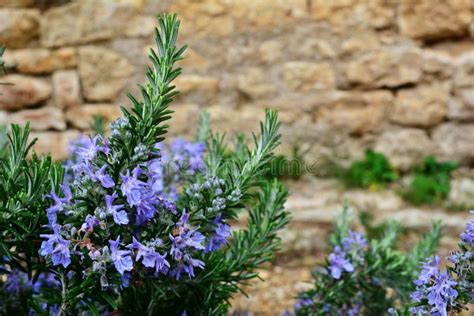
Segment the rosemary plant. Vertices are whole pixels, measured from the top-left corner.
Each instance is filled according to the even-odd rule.
[[[413,282],[418,274],[418,262],[436,251],[440,236],[440,227],[439,223],[433,225],[432,231],[424,236],[409,252],[399,251],[396,247],[399,225],[395,222],[388,223],[383,238],[369,240],[361,233],[350,230],[347,213],[345,210],[337,223],[335,230],[330,239],[333,249],[323,266],[313,269],[314,287],[299,294],[295,310],[295,315],[388,315],[395,307],[402,306],[410,301],[410,294],[415,288]]]
[[[238,155],[226,159],[224,137],[212,133],[209,128],[209,117],[204,115],[194,143],[179,138],[166,147],[163,142],[171,112],[169,106],[177,92],[172,82],[182,71],[174,65],[182,58],[185,47],[177,47],[179,22],[174,14],[158,17],[159,29],[155,29],[157,50],[150,50],[151,66],[146,69],[147,83],[140,86],[141,97],[129,95],[132,105],[130,109],[122,108],[123,116],[110,125],[110,137],[103,136],[99,128],[96,136],[79,138],[71,148],[71,156],[64,166],[52,162],[50,157],[26,159],[34,142],[28,143],[28,128],[13,126],[6,156],[0,162],[0,254],[4,259],[0,271],[7,276],[2,279],[0,298],[3,312],[70,315],[83,313],[97,315],[114,311],[126,315],[133,313],[152,315],[207,315],[224,314],[229,307],[229,301],[245,282],[258,276],[258,267],[271,260],[280,243],[276,233],[288,223],[288,215],[282,208],[288,193],[277,180],[261,177],[273,160],[272,152],[280,143],[279,124],[276,112],[268,110],[251,148],[241,141]],[[242,210],[248,212],[248,222],[245,228],[232,231],[230,224]],[[20,297],[25,303],[17,304]]]

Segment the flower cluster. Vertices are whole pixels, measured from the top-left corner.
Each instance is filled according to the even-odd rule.
[[[202,269],[205,265],[201,260],[193,258],[194,253],[217,250],[230,235],[229,227],[222,218],[220,212],[226,204],[222,188],[224,184],[222,180],[212,179],[200,184],[191,185],[186,194],[197,194],[202,189],[213,190],[215,197],[212,203],[213,219],[209,226],[213,226],[213,233],[206,236],[190,223],[185,209],[178,211],[176,205],[180,188],[189,180],[206,170],[203,158],[205,146],[200,143],[192,143],[179,138],[168,148],[161,144],[157,144],[161,156],[122,172],[116,178],[111,174],[112,166],[108,162],[113,160],[114,152],[108,147],[108,139],[100,136],[90,138],[82,137],[72,144],[71,158],[66,163],[67,170],[71,175],[61,186],[61,195],[51,192],[50,197],[52,204],[47,210],[51,233],[40,235],[44,240],[41,246],[40,255],[51,259],[53,265],[67,268],[71,262],[71,256],[77,256],[84,266],[86,275],[89,271],[102,273],[101,282],[103,286],[108,284],[105,275],[108,269],[113,266],[120,275],[127,276],[138,262],[156,276],[160,274],[171,275],[179,279],[183,272],[190,277],[194,277],[194,268]],[[143,237],[149,223],[157,218],[166,219],[169,224],[160,236],[147,240]],[[126,242],[119,233],[131,232],[132,239]],[[92,197],[95,202],[92,208],[83,205]],[[111,124],[112,129],[118,125],[124,128],[123,121]],[[92,266],[87,267],[87,259],[92,260]],[[108,236],[106,241],[101,236]]]
[[[416,269],[416,263],[412,263],[419,253],[432,253],[431,249],[435,247],[439,238],[440,230],[439,225],[435,225],[433,231],[425,236],[415,248],[410,253],[404,253],[394,248],[397,235],[398,224],[394,223],[387,224],[387,228],[380,237],[368,241],[364,234],[350,230],[346,212],[344,212],[331,238],[333,245],[333,250],[329,255],[324,266],[313,269],[314,287],[298,294],[298,301],[294,307],[294,314],[299,315],[362,315],[366,313],[377,315],[386,314],[391,307],[402,305],[414,287],[409,284],[413,281],[413,273]]]
[[[446,258],[452,265],[443,270],[439,269],[440,261],[440,257],[436,256],[428,259],[423,263],[419,277],[415,282],[416,290],[410,295],[415,304],[409,310],[412,315],[447,315],[453,311],[460,311],[468,304],[474,303],[474,254],[473,250],[474,240],[474,218],[470,218],[467,224],[466,229],[461,235],[460,250],[453,252]]]

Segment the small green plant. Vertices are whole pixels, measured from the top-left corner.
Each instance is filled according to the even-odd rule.
[[[457,163],[451,161],[437,162],[435,158],[431,156],[426,157],[421,165],[415,168],[412,180],[408,189],[404,194],[404,198],[408,201],[416,205],[437,203],[445,199],[448,195],[450,191],[450,178],[451,172],[457,168]]]
[[[380,153],[369,150],[366,151],[364,160],[354,162],[347,171],[343,173],[343,179],[347,186],[352,187],[359,187],[375,189],[383,187],[387,184],[397,179],[398,175],[385,156],[381,153]]]

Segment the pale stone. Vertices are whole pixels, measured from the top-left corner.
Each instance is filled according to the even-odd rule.
[[[374,91],[376,92],[358,93],[348,93],[334,94],[334,99],[319,104],[320,108],[315,115],[316,123],[323,124],[330,130],[345,131],[349,133],[359,135],[364,133],[377,131],[385,119],[388,110],[393,103],[393,95],[387,91]]]
[[[319,135],[320,139],[310,144],[310,148],[304,157],[311,167],[311,174],[325,176],[329,175],[334,177],[334,163],[337,162],[337,165],[347,168],[355,161],[363,159],[366,150],[373,148],[374,140],[375,136],[369,133],[361,135],[363,137],[351,137],[336,130],[332,130],[324,129],[321,133],[326,135]],[[306,126],[302,126],[307,130]]]
[[[441,1],[434,4],[432,0],[420,0],[416,1],[401,1],[399,6],[398,25],[401,33],[407,36],[423,40],[437,40],[445,38],[451,38],[456,36],[460,36],[468,34],[468,28],[473,16],[470,0],[463,0]]]
[[[454,72],[454,60],[449,54],[445,53],[427,50],[422,50],[423,64],[423,70],[426,79],[433,81],[438,81],[441,79],[450,79]]]
[[[150,61],[148,57],[144,52],[144,47],[147,46],[148,40],[140,38],[116,38],[109,43],[106,47],[114,51],[120,55],[125,58],[134,66],[137,71],[135,74],[140,76],[138,78],[130,77],[127,83],[127,89],[131,86],[136,86],[136,82],[143,82],[144,79],[145,67],[148,63],[151,65]]]
[[[275,87],[268,83],[268,80],[264,73],[261,69],[257,68],[250,68],[245,70],[241,70],[237,78],[237,86],[238,90],[244,94],[252,99],[256,99],[268,96],[275,92]]]
[[[218,92],[219,88],[219,80],[215,77],[196,75],[182,75],[175,80],[175,84],[177,88],[183,96],[197,93],[205,96],[206,97],[212,97]]]
[[[29,135],[31,140],[37,138],[38,140],[33,149],[37,154],[41,155],[45,155],[51,153],[53,159],[58,160],[63,160],[68,158],[68,149],[71,141],[76,140],[79,136],[79,132],[74,130],[66,130],[68,131],[60,132],[49,131],[41,132],[33,132]]]
[[[322,90],[334,88],[336,81],[334,70],[329,63],[316,63],[293,61],[294,62],[289,62],[284,65],[285,71],[285,78],[286,82],[291,89],[295,91],[301,91]]]
[[[412,128],[405,128],[403,129],[385,130],[377,139],[374,147],[375,151],[381,152],[387,157],[396,169],[406,170],[420,163],[425,156],[435,153],[435,147],[424,130]]]
[[[457,91],[457,92],[464,104],[466,104],[466,107],[472,109],[470,110],[474,110],[474,87],[473,85],[472,89],[466,88],[468,89],[462,89]]]
[[[210,64],[208,59],[200,53],[192,48],[187,48],[184,54],[184,59],[180,61],[179,60],[179,65],[185,69],[194,69],[201,70],[207,68]],[[149,48],[146,48],[146,55],[148,56],[149,52]]]
[[[378,49],[380,45],[379,38],[372,33],[363,32],[361,33],[352,34],[349,38],[345,40],[341,43],[341,53],[348,56],[351,55],[355,55],[362,52],[371,51]]]
[[[345,74],[349,83],[369,88],[380,87],[387,87],[392,88],[404,85],[418,82],[421,78],[422,74],[422,61],[418,50],[412,49],[399,48],[397,49],[385,49],[363,55],[357,59],[349,62],[345,70]]]
[[[390,117],[393,122],[402,125],[413,126],[430,127],[438,124],[443,121],[447,114],[447,105],[449,97],[449,87],[438,84],[429,86],[419,86],[416,88],[399,90],[397,93],[394,106]]]
[[[298,121],[299,123],[302,119],[306,119],[309,120],[309,119],[301,109],[289,110],[283,110],[278,107],[272,103],[270,102],[268,103],[278,109],[279,120],[283,123],[286,124],[290,124],[294,123]]]
[[[388,27],[392,25],[395,15],[396,7],[396,3],[392,1],[341,0],[336,1],[320,0],[313,0],[310,7],[313,18],[319,21],[327,21],[333,26],[338,27],[342,26],[345,27],[359,25],[357,26],[370,27],[380,29]]]
[[[451,205],[461,207],[467,207],[474,208],[474,179],[470,178],[455,178],[450,181],[450,185],[451,189],[448,197],[448,201]]]
[[[169,134],[171,136],[189,136],[193,137],[196,133],[199,122],[202,112],[201,108],[196,104],[175,104],[171,107],[174,112],[171,118],[167,123],[170,127]]]
[[[81,17],[81,6],[79,2],[73,2],[62,6],[51,8],[44,13],[41,24],[41,41],[44,46],[49,47],[55,47],[78,44],[82,42],[82,28],[81,24],[85,21]],[[91,22],[90,16],[87,23]]]
[[[291,254],[296,254],[299,256],[303,256],[307,253],[321,253],[327,250],[327,246],[325,240],[327,237],[328,232],[319,227],[324,223],[318,223],[321,225],[312,225],[312,227],[305,227],[304,229],[298,228],[287,227],[281,230],[278,234],[282,241],[282,246],[281,253],[286,255]],[[307,221],[297,222],[292,220],[292,223],[299,226],[299,224],[308,223]],[[246,304],[242,304],[242,309],[248,310],[248,303]],[[273,304],[268,310],[273,310],[274,306]],[[320,210],[313,210],[316,212]],[[308,285],[309,281],[305,284]]]
[[[276,0],[272,1],[262,0],[242,0],[234,2],[230,12],[234,19],[239,22],[236,26],[241,30],[271,27],[278,25],[285,25],[306,16],[307,8],[307,4],[305,0],[295,0],[291,1],[283,0]]]
[[[10,83],[7,85],[0,85],[0,109],[9,110],[15,110],[30,106],[36,105],[46,100],[50,97],[52,90],[51,85],[47,80],[19,75],[8,75],[2,78],[2,82]]]
[[[328,59],[336,57],[336,52],[333,46],[327,41],[316,38],[306,38],[297,48],[297,56],[306,59]]]
[[[111,104],[82,104],[84,105],[76,106],[71,108],[66,111],[66,116],[67,122],[71,124],[74,127],[81,130],[86,130],[90,129],[94,116],[101,116],[106,123],[110,123],[120,117],[122,113],[119,106]]]
[[[445,123],[436,128],[432,133],[432,137],[438,153],[442,158],[457,161],[461,163],[470,163],[474,162],[474,124],[467,124]]]
[[[249,0],[233,1],[211,0],[195,1],[181,0],[173,1],[168,11],[173,12],[178,12],[182,21],[182,34],[185,38],[189,36],[196,37],[200,37],[209,35],[218,36],[225,36],[231,34],[236,31],[240,32],[277,26],[282,26],[297,21],[306,15],[306,7],[307,5],[305,0],[276,0],[272,1],[262,0]]]
[[[130,37],[147,37],[153,34],[153,30],[157,25],[157,20],[155,16],[137,15],[132,15],[131,21],[126,22],[128,26],[121,30],[117,24],[117,29],[114,31],[119,35]]]
[[[411,228],[423,228],[428,229],[432,227],[433,222],[440,221],[443,225],[445,231],[455,236],[464,229],[467,221],[467,216],[462,215],[460,216],[453,216],[452,214],[448,214],[439,209],[431,209],[426,210],[415,208],[406,208],[388,213],[381,213],[380,221],[385,220],[394,220],[402,223],[404,227]]]
[[[66,130],[66,124],[63,112],[59,109],[54,107],[49,106],[36,109],[32,109],[24,110],[12,113],[9,118],[9,122],[22,125],[26,124],[26,122],[30,122],[30,127],[32,131],[42,131],[51,129],[58,130]]]
[[[94,46],[84,46],[79,49],[79,73],[81,81],[84,98],[89,101],[113,101],[121,91],[134,69],[127,59],[118,54],[114,51],[102,47]]]
[[[33,9],[0,9],[0,42],[10,48],[17,48],[26,46],[34,39],[38,38],[39,32],[38,33],[40,14],[39,10]]]
[[[258,130],[259,122],[264,119],[264,110],[250,106],[244,106],[238,110],[221,105],[215,105],[206,109],[210,113],[211,121],[211,126],[214,132],[225,132],[229,135],[232,135],[244,132],[248,136],[250,136],[251,132],[257,132]],[[238,120],[234,119],[238,116]]]
[[[453,96],[448,104],[448,117],[451,119],[461,121],[474,121],[474,53],[470,52],[460,55],[456,60],[456,68],[453,80]]]
[[[269,40],[262,43],[259,48],[259,54],[262,61],[266,63],[270,63],[274,62],[278,60],[282,57],[282,52],[284,44],[280,41],[276,40]]]
[[[143,12],[171,12],[169,8],[172,2],[176,1],[174,0],[163,0],[159,1],[153,0],[144,0]]]
[[[134,6],[138,8],[143,8],[144,5],[146,0],[115,0],[115,2],[121,3]]]
[[[36,74],[50,73],[57,69],[74,68],[77,64],[75,48],[62,48],[55,50],[51,50],[39,48],[36,49],[7,50],[4,59],[7,64],[13,66],[18,71],[23,73]]]
[[[43,45],[47,47],[54,47],[66,45],[72,45],[93,42],[91,41],[105,40],[120,36],[147,36],[152,33],[155,22],[151,16],[146,16],[140,15],[139,7],[131,3],[105,0],[82,0],[77,2],[73,2],[62,6],[50,9],[45,12],[41,27],[42,41]]]
[[[7,124],[8,126],[8,113],[5,111],[1,111],[0,109],[0,125],[6,126]]]
[[[448,103],[448,118],[452,120],[463,121],[474,121],[474,91],[470,90],[463,90],[465,91],[460,91],[463,95],[459,97],[451,97]]]
[[[461,55],[456,61],[456,70],[454,76],[453,81],[455,88],[473,88],[474,84],[474,52],[470,52]]]
[[[377,213],[381,212],[388,213],[399,210],[403,207],[403,201],[399,195],[392,191],[387,190],[383,191],[354,190],[353,190],[348,190],[342,194],[341,200],[347,201],[350,205],[357,209],[361,211],[376,210]]]
[[[55,72],[52,77],[53,87],[53,97],[54,103],[57,107],[61,108],[65,108],[77,106],[82,102],[80,87],[79,77],[78,73],[74,70],[64,70]]]

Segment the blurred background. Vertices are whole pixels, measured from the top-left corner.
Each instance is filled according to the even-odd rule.
[[[153,35],[156,13],[177,12],[182,22],[180,41],[189,45],[182,67],[184,74],[175,81],[181,93],[171,108],[175,110],[170,136],[193,136],[202,110],[210,111],[213,129],[231,133],[255,131],[266,107],[278,108],[282,122],[283,143],[278,152],[278,165],[271,171],[286,182],[291,192],[287,206],[294,220],[283,236],[284,249],[272,267],[262,273],[267,282],[253,284],[248,287],[249,298],[237,297],[236,309],[265,313],[292,307],[292,298],[310,276],[310,269],[325,254],[327,233],[345,201],[361,226],[372,228],[387,219],[400,220],[406,229],[406,238],[410,239],[410,231],[428,230],[432,219],[442,219],[445,228],[441,254],[455,247],[458,234],[463,230],[468,215],[466,211],[474,206],[474,2],[469,0],[86,0],[0,0],[0,43],[7,47],[4,57],[8,73],[0,81],[14,84],[0,87],[0,124],[31,122],[33,133],[39,140],[36,150],[41,153],[51,152],[57,160],[67,156],[67,144],[81,133],[88,132],[95,115],[100,115],[108,122],[120,116],[118,105],[128,106],[126,92],[137,93],[136,83],[144,82],[144,68],[149,48],[154,46]]]

